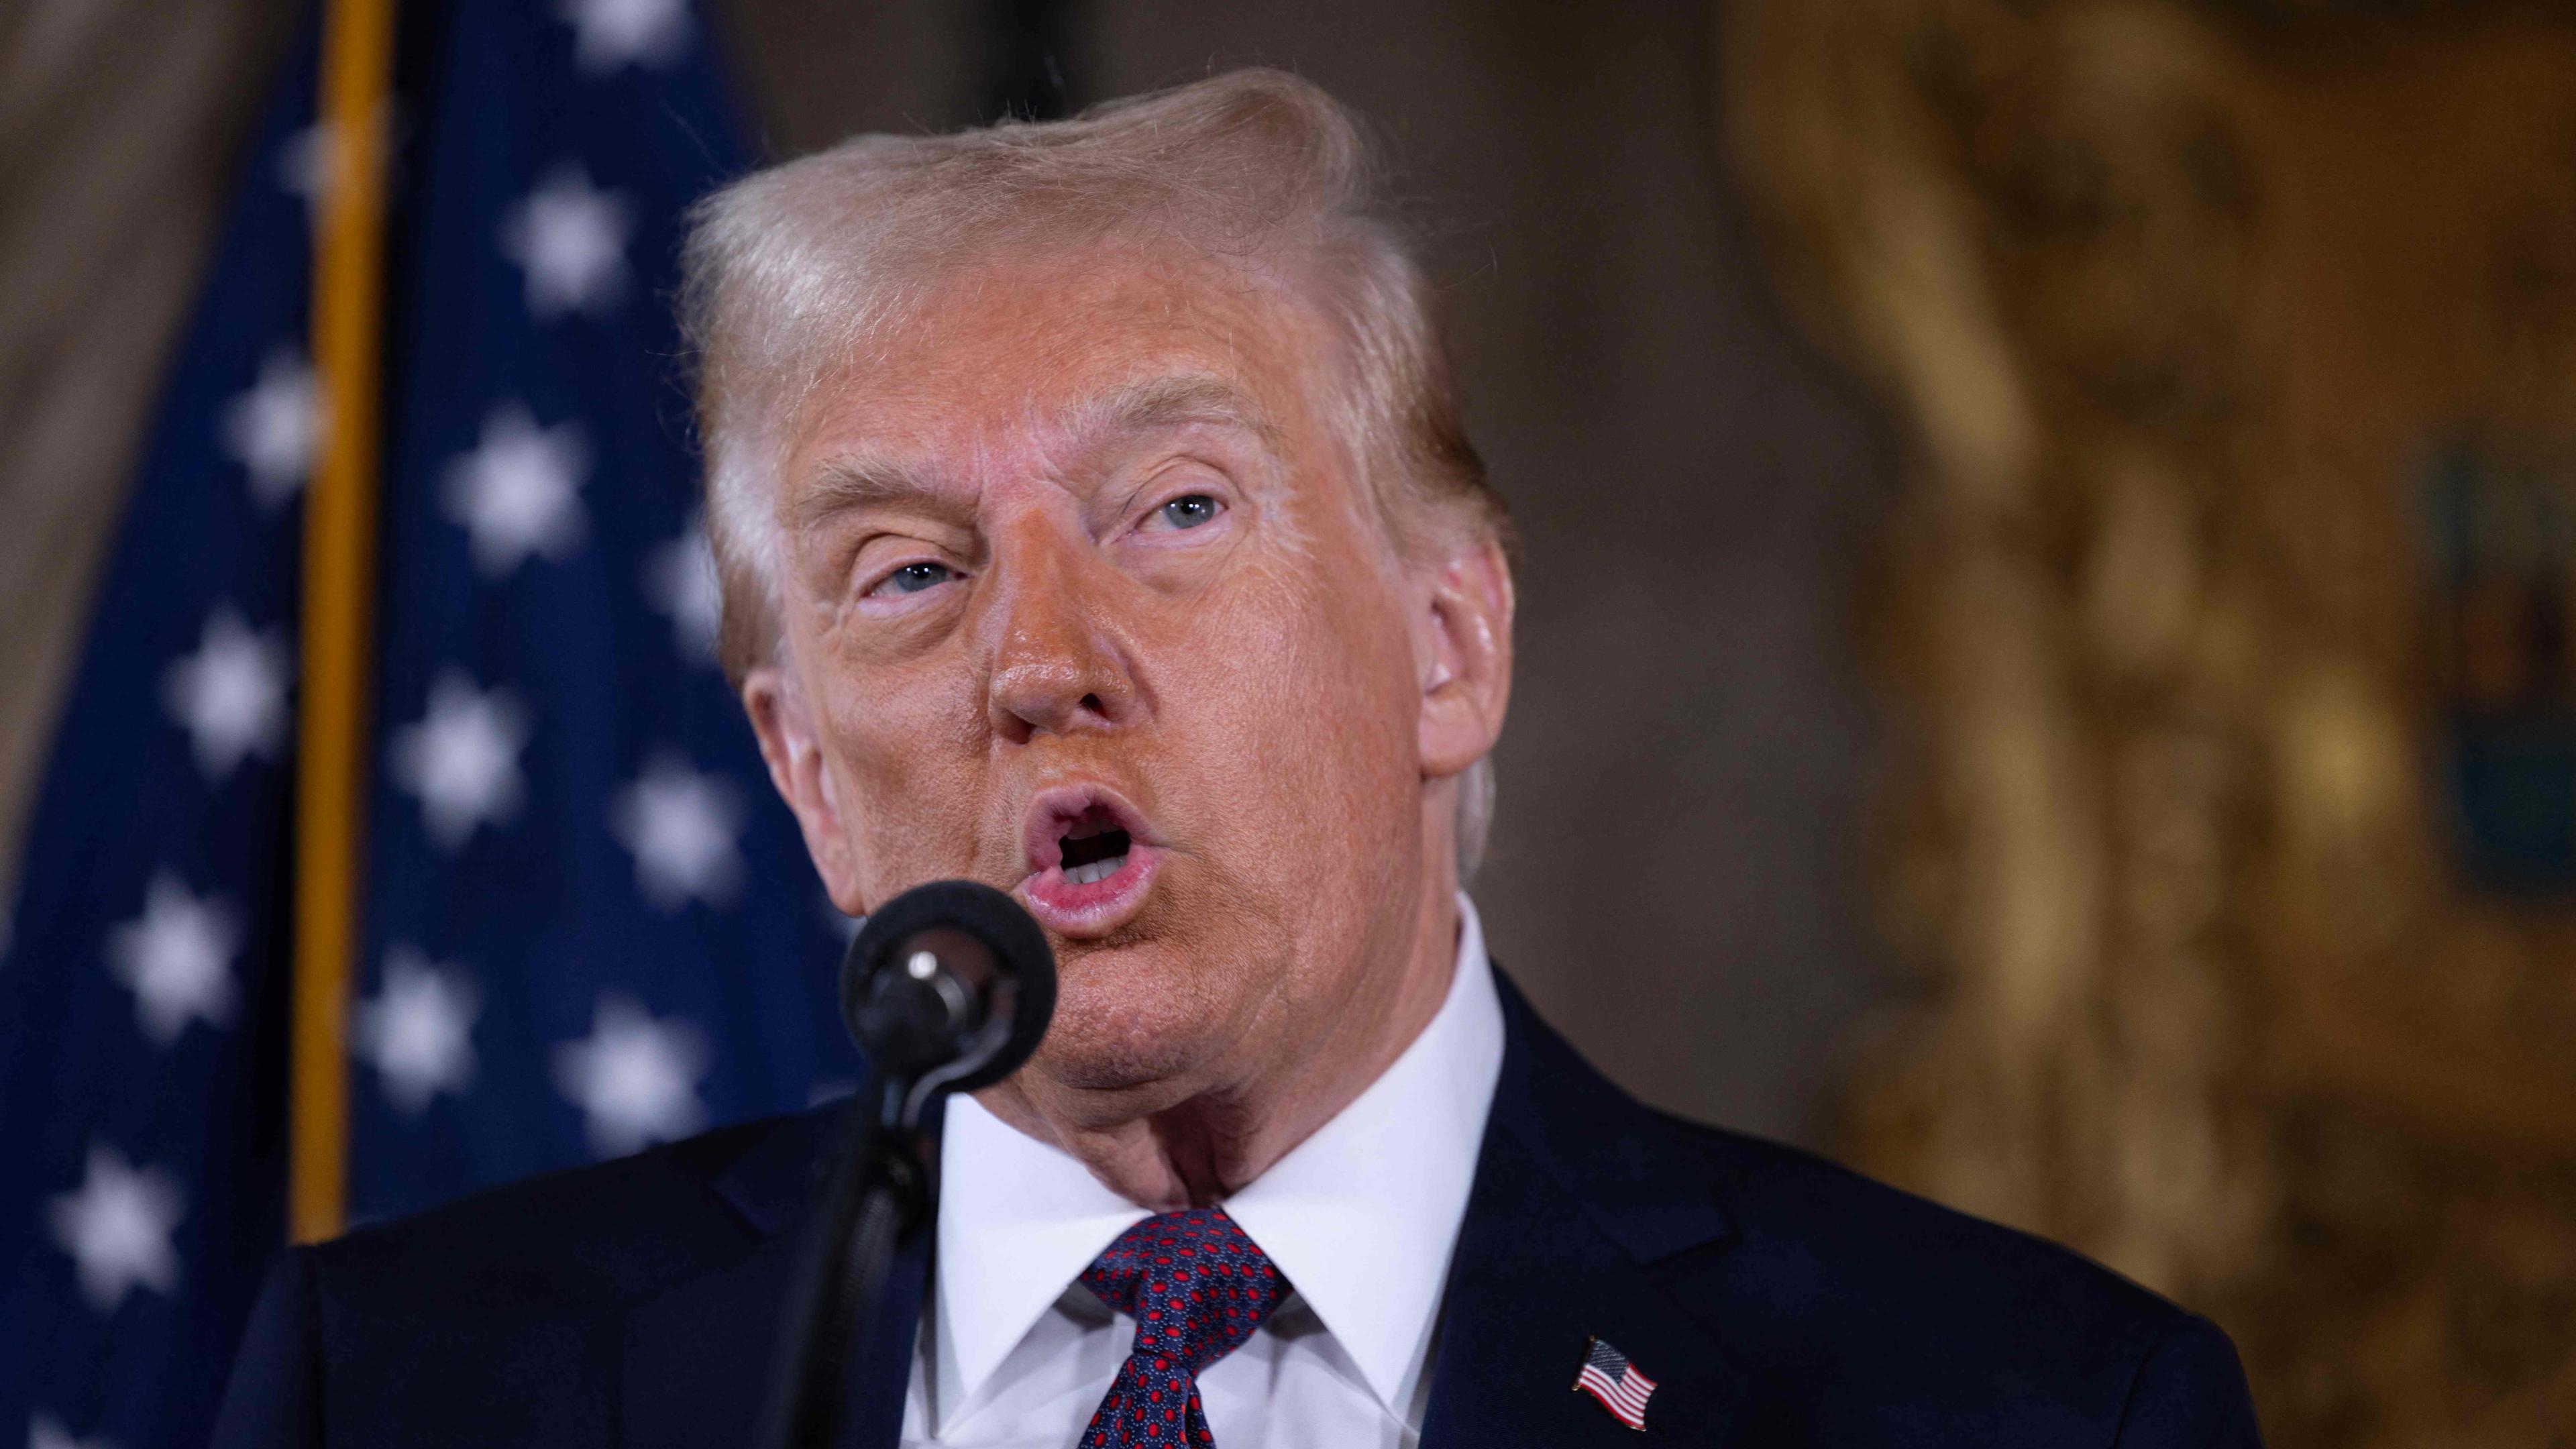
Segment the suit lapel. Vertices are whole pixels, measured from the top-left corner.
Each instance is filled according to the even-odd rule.
[[[756,1434],[769,1387],[780,1322],[794,1276],[802,1265],[805,1231],[836,1119],[830,1113],[809,1113],[787,1123],[709,1184],[750,1228],[755,1243],[737,1259],[639,1304],[625,1316],[621,1362],[621,1442],[642,1449],[680,1449],[713,1444],[748,1444]],[[899,1440],[907,1379],[928,1277],[931,1233],[922,1229],[899,1244],[884,1315],[862,1354],[845,1444],[890,1449]]]
[[[1752,1381],[1664,1285],[1666,1273],[1723,1246],[1729,1233],[1712,1166],[1692,1140],[1605,1081],[1544,1024],[1498,971],[1506,1024],[1505,1059],[1443,1300],[1423,1449],[1484,1449],[1511,1444],[1615,1447],[1638,1442],[1632,1431],[1572,1385],[1592,1335],[1613,1343],[1657,1385],[1644,1415],[1648,1437],[1717,1446],[1746,1442]],[[746,1442],[759,1419],[782,1306],[793,1274],[829,1124],[817,1113],[783,1126],[710,1183],[750,1229],[751,1246],[734,1260],[636,1306],[624,1323],[621,1399],[624,1442],[646,1449]],[[864,1354],[850,1443],[891,1449],[900,1435],[904,1393],[928,1282],[930,1232],[919,1232],[902,1247],[886,1319]]]
[[[758,1427],[777,1335],[775,1330],[798,1259],[796,1233],[773,1233],[750,1254],[729,1267],[696,1278],[637,1307],[627,1317],[622,1365],[620,1442],[642,1449],[680,1449],[684,1446],[750,1442]]]
[[[1445,1295],[1423,1449],[1522,1444],[1615,1446],[1637,1442],[1634,1432],[1573,1384],[1593,1335],[1611,1342],[1656,1384],[1645,1414],[1646,1432],[1657,1438],[1715,1445],[1739,1442],[1751,1393],[1748,1378],[1661,1284],[1659,1266],[1721,1246],[1729,1231],[1708,1162],[1688,1139],[1601,1078],[1543,1024],[1507,980],[1501,982],[1506,1021],[1505,1060]]]

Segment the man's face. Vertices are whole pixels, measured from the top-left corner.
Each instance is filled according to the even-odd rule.
[[[1426,884],[1425,697],[1425,586],[1398,560],[1323,416],[1329,345],[1309,315],[1277,294],[1184,260],[1105,251],[1049,263],[994,264],[949,277],[883,355],[820,402],[791,444],[779,504],[785,662],[747,683],[753,715],[837,905],[860,913],[925,880],[968,877],[1011,891],[1045,926],[1060,958],[1060,1006],[1037,1068],[1062,1087],[1175,1096],[1245,1080],[1317,1050],[1337,1019],[1382,1008],[1413,937]]]

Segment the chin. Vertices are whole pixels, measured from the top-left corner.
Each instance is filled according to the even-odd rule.
[[[1207,956],[1165,940],[1060,943],[1058,999],[1054,1018],[1033,1065],[1063,1087],[1088,1091],[1133,1091],[1166,1082],[1185,1088],[1224,1055],[1234,1037],[1238,1005],[1210,969]]]

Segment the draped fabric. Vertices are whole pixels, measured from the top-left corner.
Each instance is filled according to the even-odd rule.
[[[352,973],[350,1203],[359,1222],[411,1211],[477,1188],[806,1103],[859,1071],[833,1010],[832,969],[842,935],[712,656],[714,583],[697,517],[687,395],[669,310],[681,209],[742,165],[704,22],[678,0],[536,5],[486,1],[406,8],[391,111],[383,447],[361,948]],[[330,141],[315,126],[311,32],[278,79],[110,557],[33,821],[0,980],[0,1242],[0,1434],[44,1446],[202,1443],[251,1294],[281,1240],[301,496],[330,408],[305,356],[312,200],[329,178]]]

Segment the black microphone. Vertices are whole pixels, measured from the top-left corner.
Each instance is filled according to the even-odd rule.
[[[1044,1036],[1055,1002],[1055,968],[1051,949],[1034,919],[1007,894],[978,882],[958,880],[931,883],[905,892],[869,916],[844,957],[840,986],[843,1017],[850,1034],[886,1084],[905,1083],[907,1096],[880,1109],[888,1126],[916,1122],[929,1097],[941,1091],[971,1091],[1004,1079],[1029,1058]]]
[[[843,1019],[874,1071],[874,1101],[864,1094],[846,1111],[843,1143],[790,1297],[761,1442],[775,1449],[840,1449],[852,1420],[845,1402],[857,1367],[852,1349],[870,1347],[897,1240],[935,1220],[936,1183],[924,1141],[930,1106],[947,1092],[974,1090],[1006,1078],[1034,1054],[1051,1020],[1056,994],[1055,961],[1043,932],[1023,908],[1001,891],[970,881],[943,881],[908,890],[869,916],[844,957],[840,983]],[[901,1376],[878,1375],[875,1387],[895,1397],[872,1417],[900,1416]]]

